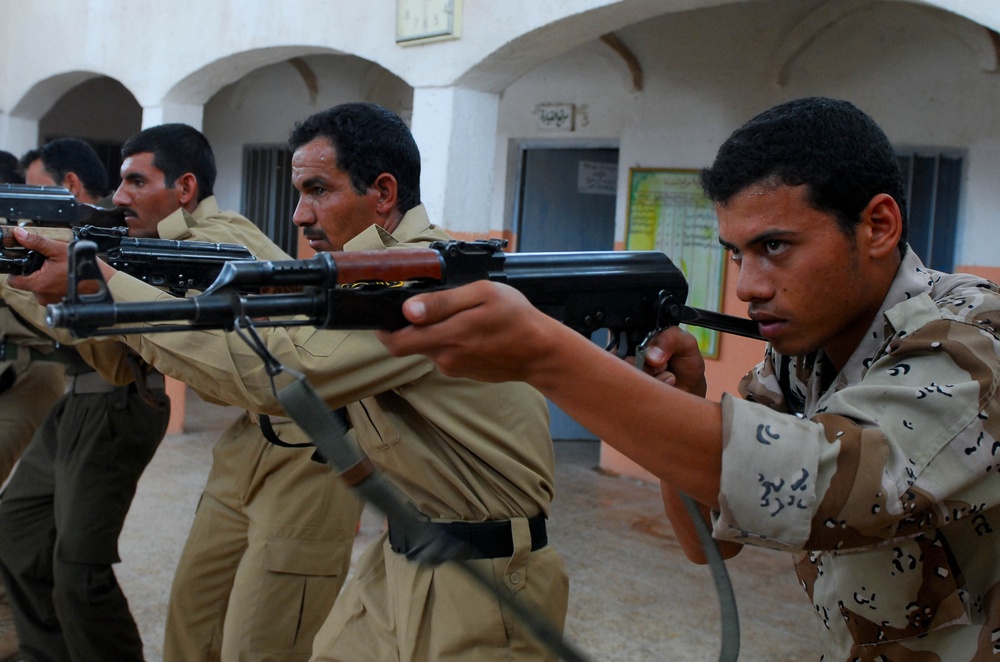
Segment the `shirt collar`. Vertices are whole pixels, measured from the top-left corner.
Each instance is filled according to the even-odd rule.
[[[209,196],[201,201],[193,212],[188,212],[182,208],[179,208],[160,221],[157,225],[157,233],[160,238],[169,239],[184,239],[191,235],[191,228],[202,222],[207,218],[219,214],[219,207],[215,196]]]
[[[393,232],[389,233],[380,226],[373,224],[346,243],[344,247],[346,251],[387,249],[400,243],[404,243],[428,229],[431,225],[425,207],[421,204],[407,211]]]
[[[926,268],[912,249],[908,246],[906,252],[879,310],[863,338],[841,371],[838,383],[855,383],[861,379],[886,341],[886,312],[897,305],[916,296],[930,292],[939,274]]]

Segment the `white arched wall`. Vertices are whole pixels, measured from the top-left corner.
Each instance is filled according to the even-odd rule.
[[[542,64],[513,83],[502,94],[497,140],[497,172],[510,177],[506,150],[511,141],[545,139],[557,142],[608,137],[620,140],[618,240],[625,238],[625,191],[629,167],[701,168],[711,161],[717,147],[732,130],[755,113],[784,99],[813,94],[850,98],[879,121],[896,144],[967,149],[969,174],[959,262],[976,265],[1000,265],[983,240],[998,204],[997,187],[988,183],[1000,166],[996,159],[1000,127],[995,121],[1000,82],[984,65],[983,49],[970,47],[969,38],[984,28],[968,23],[968,33],[955,29],[955,15],[921,5],[894,1],[871,3],[844,14],[814,38],[789,63],[785,86],[777,85],[773,64],[788,27],[798,24],[811,8],[798,3],[772,2],[764,12],[760,3],[750,2],[653,18],[616,32],[640,63],[645,83],[642,92],[631,92],[619,70],[600,62],[600,42],[593,42]],[[587,108],[592,124],[563,136],[543,133],[532,124],[532,111],[538,103],[571,101]],[[490,227],[495,233],[506,229],[511,213],[501,203],[510,199],[509,183],[495,182]],[[613,112],[606,123],[594,122],[595,110],[606,107]]]
[[[224,208],[238,209],[240,205],[242,149],[245,144],[286,144],[289,133],[294,124],[311,114],[337,104],[352,101],[376,101],[407,117],[412,110],[412,89],[398,78],[374,64],[352,56],[325,54],[303,56],[258,68],[214,93],[205,105],[203,131],[213,146],[219,166],[216,194]]]
[[[788,1],[784,0],[555,0],[551,2],[467,3],[462,39],[438,44],[403,48],[391,43],[392,23],[372,20],[372,16],[393,17],[393,0],[373,0],[364,7],[318,0],[291,0],[286,3],[200,3],[189,11],[94,1],[70,14],[28,2],[2,11],[5,84],[0,91],[0,146],[17,152],[33,145],[38,119],[60,94],[90,77],[106,75],[122,82],[144,108],[143,124],[180,120],[202,125],[205,102],[221,88],[262,67],[320,52],[346,52],[375,64],[420,90],[417,108],[445,112],[455,123],[441,140],[453,148],[461,147],[460,136],[482,137],[493,114],[499,129],[488,159],[468,149],[469,165],[496,171],[475,182],[487,192],[450,190],[446,178],[469,170],[449,152],[428,167],[429,186],[444,211],[457,206],[469,230],[503,231],[509,216],[501,201],[506,201],[508,142],[531,134],[509,125],[515,113],[523,119],[526,110],[498,95],[530,97],[532,82],[565,63],[574,97],[607,95],[593,78],[573,72],[571,52],[587,58],[603,33],[613,30],[633,52],[646,78],[645,90],[607,105],[619,123],[623,168],[653,161],[665,152],[676,163],[702,165],[729,130],[757,110],[779,100],[804,93],[838,94],[855,100],[885,124],[897,142],[953,144],[968,150],[969,175],[960,262],[979,263],[990,259],[977,236],[998,202],[991,180],[998,148],[991,122],[996,99],[989,46],[1000,26],[1000,3],[983,0]],[[412,120],[424,143],[443,129],[439,117],[418,117]],[[489,200],[486,220],[476,220],[481,204],[469,209],[454,203],[462,194]],[[61,46],[58,54],[29,43],[41,28]],[[65,71],[65,52],[73,52],[76,70]],[[921,85],[937,88],[933,97],[920,96]],[[127,25],[129,30],[105,29],[110,25]],[[870,81],[886,81],[879,90]],[[462,111],[477,110],[470,120]]]
[[[997,148],[1000,143],[1000,124],[995,120],[1000,106],[1000,81],[986,63],[982,49],[973,48],[962,32],[949,29],[955,17],[937,9],[894,3],[880,3],[846,17],[804,51],[790,69],[785,92],[793,97],[817,91],[850,98],[875,118],[897,146],[918,148],[955,149],[966,154],[966,174],[955,264],[1000,267],[1000,259],[991,244],[1000,202],[995,173],[1000,171]],[[983,28],[969,24],[971,34]]]

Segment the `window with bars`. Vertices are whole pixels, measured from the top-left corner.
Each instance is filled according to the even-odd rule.
[[[952,152],[935,152],[931,150],[921,150],[908,153],[898,151],[897,155],[903,173],[909,222],[908,242],[927,267],[948,272],[953,271],[963,165],[963,155]]]
[[[292,151],[284,146],[256,145],[245,145],[243,152],[241,213],[256,224],[267,236],[292,257],[296,257],[298,248],[298,230],[291,221],[298,197],[291,183],[291,163]]]

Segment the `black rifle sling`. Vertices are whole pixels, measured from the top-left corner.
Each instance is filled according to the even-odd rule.
[[[258,414],[258,421],[263,437],[270,443],[277,446],[288,448],[296,448],[313,446],[315,444],[309,442],[303,443],[291,443],[283,440],[274,429],[269,416],[265,414]]]
[[[681,500],[691,518],[703,549],[707,557],[719,600],[721,628],[721,647],[719,657],[720,662],[737,662],[740,645],[740,630],[739,617],[733,588],[722,556],[707,524],[703,518],[696,503],[684,493],[680,493]]]

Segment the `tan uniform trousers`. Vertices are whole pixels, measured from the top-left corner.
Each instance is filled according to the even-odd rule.
[[[432,567],[412,562],[391,550],[385,533],[362,554],[355,568],[355,578],[347,585],[314,641],[313,662],[382,662],[389,659],[404,662],[487,662],[534,661],[556,662],[556,656],[541,646],[520,620],[454,562]],[[522,520],[521,536],[514,534],[515,551],[513,557],[467,561],[494,577],[494,590],[507,591],[562,632],[567,608],[569,584],[563,561],[552,545],[531,553],[526,520]]]
[[[26,448],[36,430],[65,390],[64,368],[61,363],[49,361],[31,361],[20,372],[11,387],[0,394],[0,485],[6,480],[18,459]]]
[[[164,662],[195,662],[203,660],[266,662],[309,660],[313,637],[328,614],[349,570],[352,548],[362,504],[326,465],[312,461],[313,448],[286,448],[270,444],[246,412],[230,426],[213,448],[213,464],[173,582],[165,633]],[[274,423],[275,430],[283,440],[296,444],[306,440],[304,433],[290,423]]]

